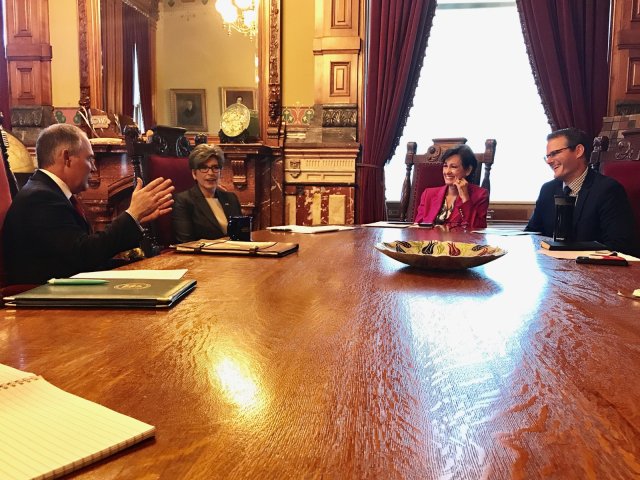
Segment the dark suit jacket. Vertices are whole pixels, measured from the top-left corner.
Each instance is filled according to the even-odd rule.
[[[109,261],[115,254],[138,246],[141,235],[140,229],[131,216],[123,211],[104,232],[90,234],[87,222],[75,209],[55,182],[43,172],[37,171],[15,197],[7,213],[3,227],[4,257],[7,281],[12,284],[24,284],[43,283],[53,277],[67,277],[80,272],[104,269],[111,266]]]
[[[634,220],[631,207],[624,188],[614,179],[604,176],[590,168],[578,195],[573,216],[573,235],[575,241],[598,241],[606,245],[611,249],[631,254],[637,254],[634,242]],[[525,230],[539,232],[544,236],[552,237],[555,223],[555,206],[554,195],[562,195],[563,182],[555,179],[542,185],[533,214]]]
[[[174,203],[172,213],[173,229],[176,241],[180,243],[202,239],[214,239],[226,236],[197,184],[193,187],[174,196]],[[234,193],[216,189],[216,195],[227,217],[242,215],[240,203],[237,197]]]
[[[472,184],[468,184],[469,200],[463,204],[459,196],[455,201],[453,210],[449,218],[445,223],[447,225],[461,225],[465,224],[470,228],[484,228],[487,226],[486,219],[489,200],[489,194],[487,190]],[[426,188],[423,192],[414,222],[419,223],[434,223],[435,219],[441,208],[447,192],[448,187],[445,185],[440,187]]]

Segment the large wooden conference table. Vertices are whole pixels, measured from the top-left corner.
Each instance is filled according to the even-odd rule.
[[[549,258],[537,252],[540,238],[525,236],[511,237],[405,229],[360,228],[352,231],[310,235],[256,232],[253,238],[300,242],[299,252],[280,259],[166,254],[138,263],[130,268],[189,269],[186,277],[198,279],[198,288],[172,309],[160,311],[2,309],[0,324],[0,362],[39,374],[56,386],[156,426],[156,437],[71,475],[83,479],[571,479],[640,478],[640,301],[617,296],[618,289],[640,289],[640,267],[602,267]],[[507,249],[509,254],[487,265],[459,272],[422,271],[407,267],[375,251],[372,245],[381,240],[443,238],[491,243]]]

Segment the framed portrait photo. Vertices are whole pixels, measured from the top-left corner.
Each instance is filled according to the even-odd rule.
[[[223,112],[230,106],[235,103],[241,103],[246,106],[250,110],[257,110],[256,88],[244,87],[221,87],[221,112]]]
[[[173,125],[187,129],[189,131],[207,131],[206,97],[206,93],[205,89],[170,89],[171,116]]]

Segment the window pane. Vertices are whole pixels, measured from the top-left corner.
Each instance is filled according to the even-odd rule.
[[[418,142],[418,153],[424,153],[436,137],[466,137],[473,151],[483,151],[486,138],[495,138],[497,142],[495,162],[491,174],[491,201],[535,201],[542,183],[552,178],[551,171],[542,159],[546,151],[546,136],[550,130],[533,78],[515,6],[494,8],[437,9],[421,76],[408,122],[394,156],[385,170],[387,200],[399,200],[405,170],[404,161],[407,141]]]
[[[134,45],[134,55],[133,96],[134,109],[133,110],[133,119],[136,123],[143,134],[145,131],[145,127],[142,112],[140,93],[139,71],[137,55],[137,49]]]

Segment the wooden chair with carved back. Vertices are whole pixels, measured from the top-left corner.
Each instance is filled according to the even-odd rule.
[[[2,161],[0,161],[0,306],[2,302],[2,297],[18,293],[34,287],[35,285],[26,284],[16,285],[8,285],[6,281],[4,266],[4,262],[5,254],[3,246],[3,232],[4,219],[13,199],[18,191],[18,184],[14,175],[10,167],[8,155],[8,139],[2,126],[2,113],[0,113],[0,156]]]
[[[439,138],[433,139],[433,145],[429,147],[425,154],[417,154],[417,143],[408,141],[405,161],[406,173],[402,188],[400,205],[401,209],[401,221],[413,221],[420,197],[425,188],[435,187],[444,185],[441,157],[446,150],[460,144],[466,144],[467,139],[463,137]],[[494,162],[496,145],[496,139],[486,139],[484,152],[474,153],[478,162],[478,167],[472,174],[471,183],[481,186],[490,192],[490,173]]]
[[[594,139],[593,148],[590,160],[591,167],[604,175],[614,178],[624,187],[632,207],[635,224],[635,238],[636,242],[633,254],[640,255],[640,127],[622,131],[620,138],[611,140],[606,136],[599,136]]]
[[[188,156],[193,148],[185,135],[186,129],[178,127],[157,126],[152,129],[153,133],[150,143],[145,141],[141,138],[137,127],[126,127],[125,132],[125,138],[129,158],[133,165],[135,178],[142,178],[144,184],[158,177],[171,179],[175,188],[174,194],[192,188],[194,182],[188,162]],[[146,233],[146,237],[143,241],[143,249],[148,256],[157,253],[175,242],[170,214],[165,215],[155,220]],[[196,135],[196,144],[207,142],[206,135]]]

